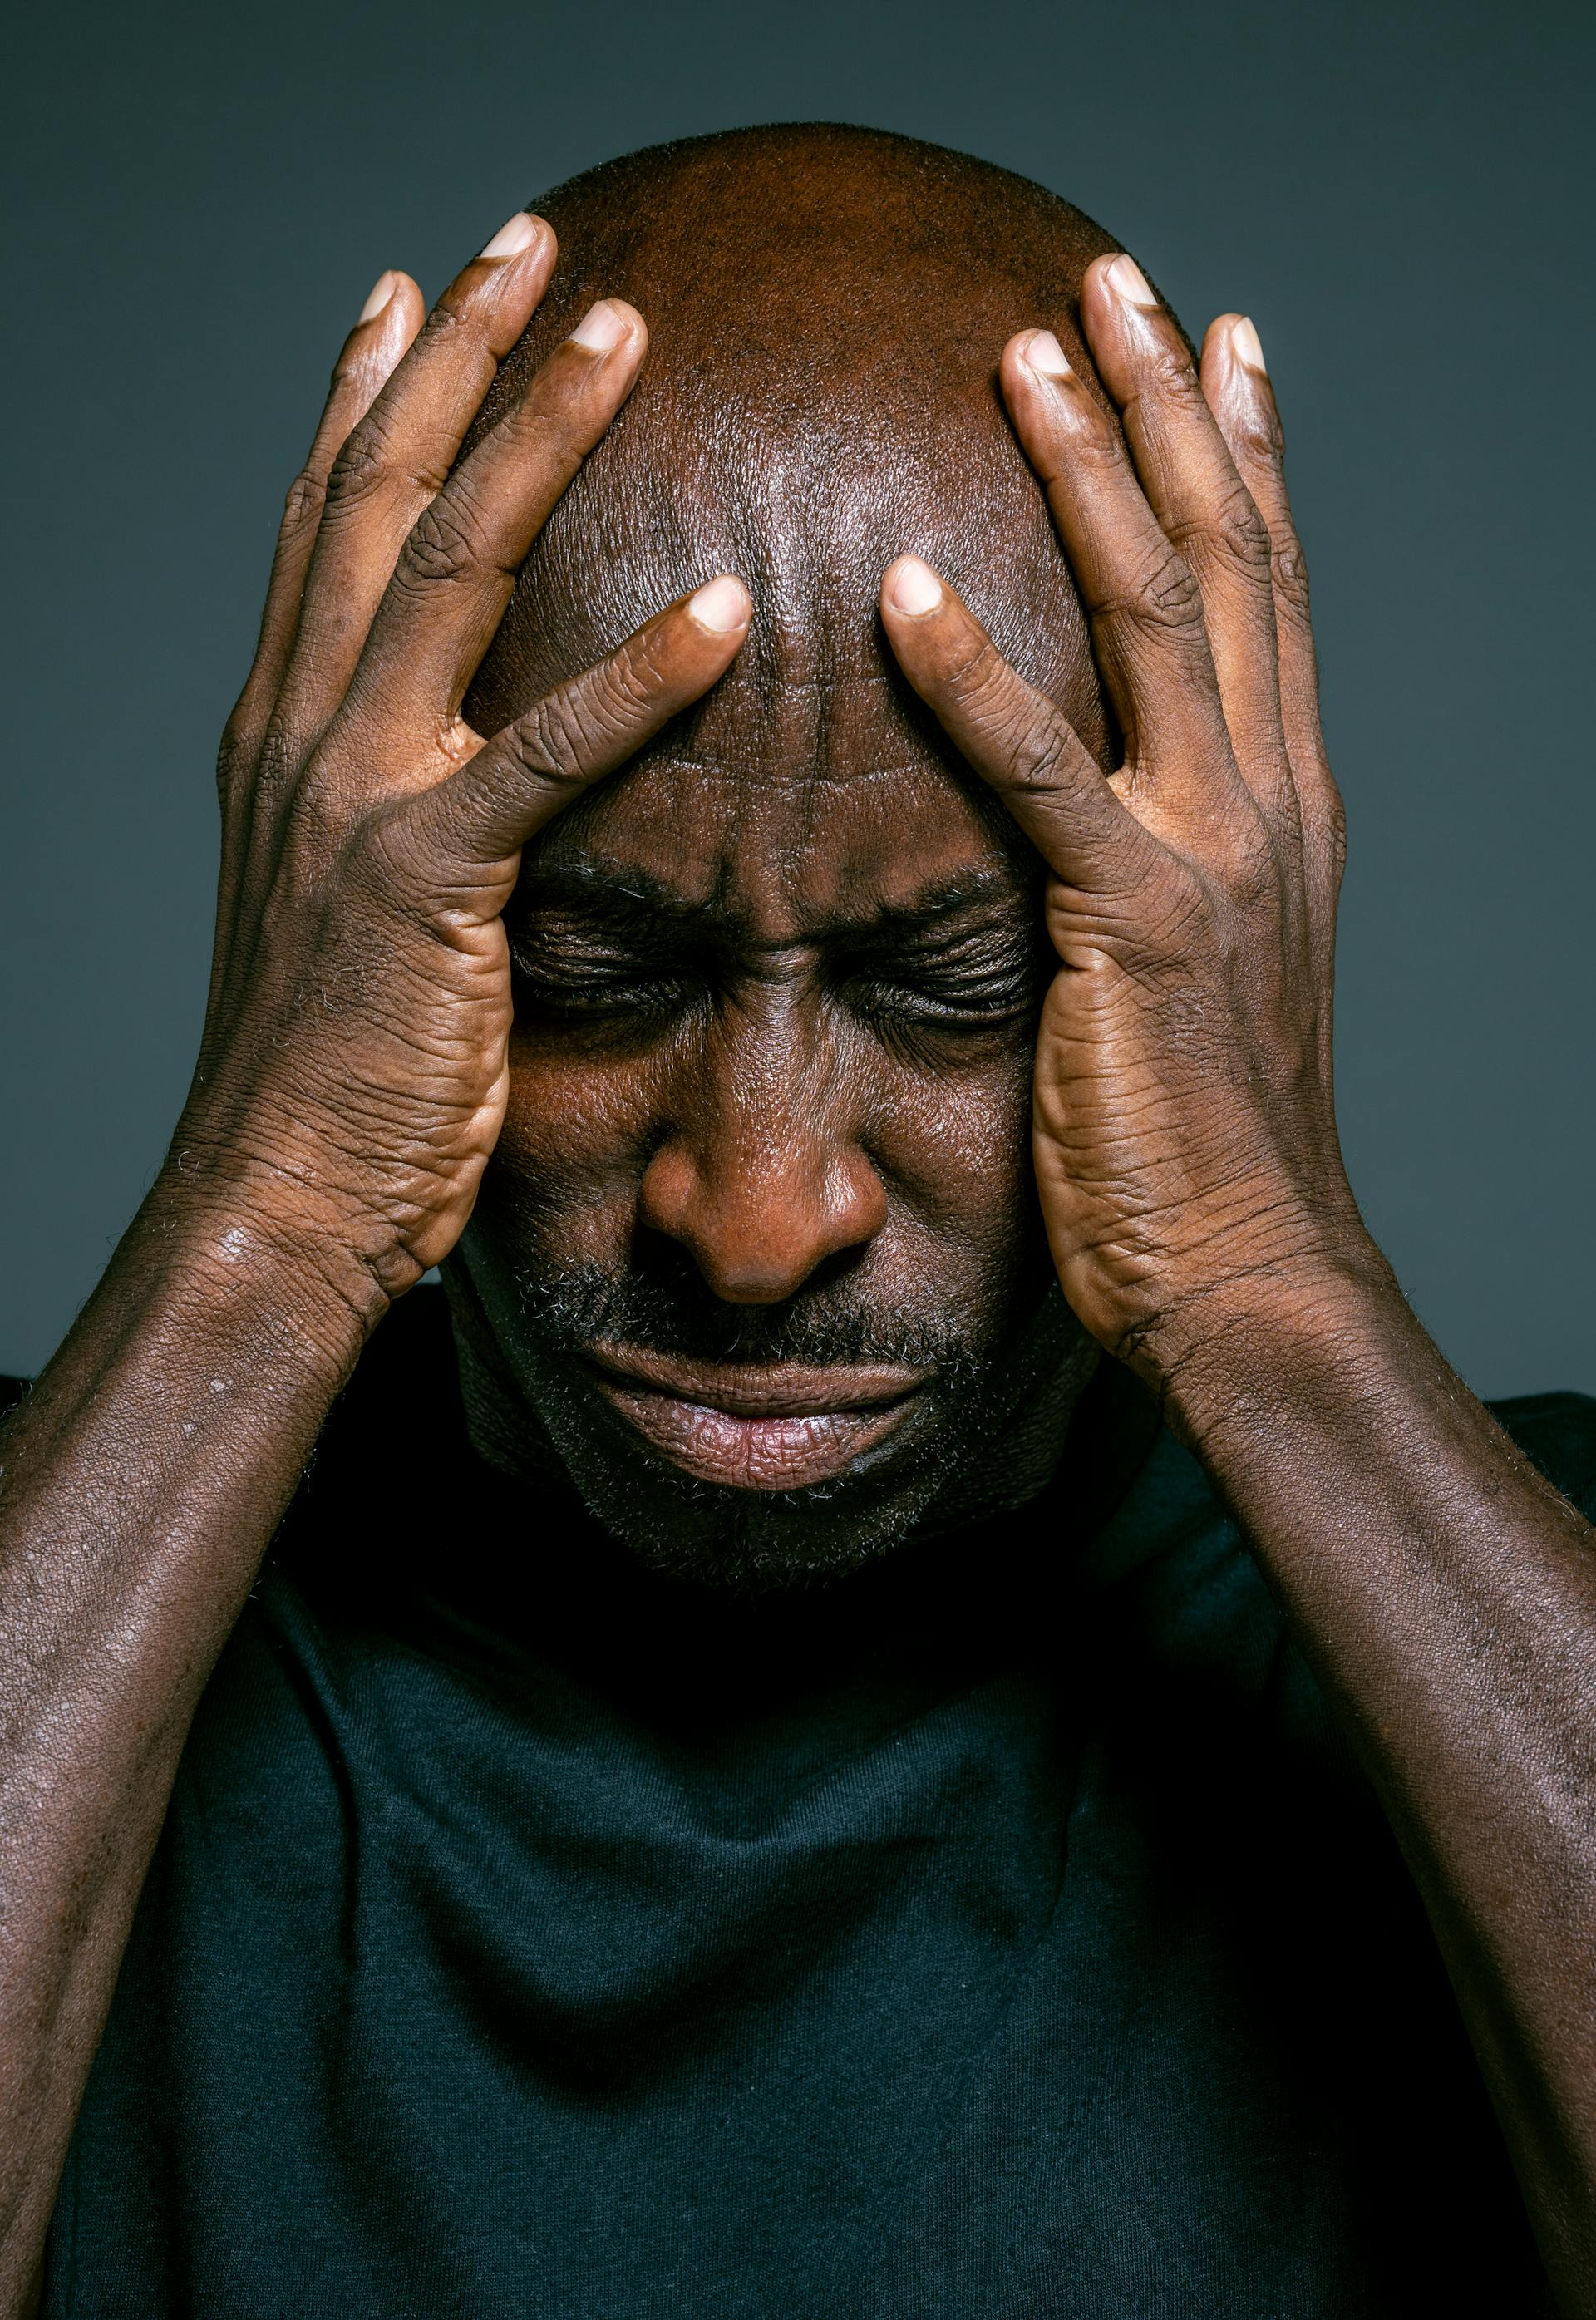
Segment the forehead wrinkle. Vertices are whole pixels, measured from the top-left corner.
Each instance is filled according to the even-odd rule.
[[[778,698],[812,685],[823,752],[847,754],[852,737],[837,730],[841,698],[823,689],[845,675],[878,689],[887,681],[875,607],[882,570],[906,548],[937,564],[1024,675],[1058,699],[1094,753],[1111,744],[1077,596],[998,392],[997,358],[1014,330],[1043,324],[1056,331],[1090,392],[1099,392],[1077,316],[1083,269],[1117,240],[1046,189],[962,154],[878,132],[812,122],[723,133],[623,158],[552,189],[539,205],[559,235],[560,257],[548,297],[500,370],[468,440],[475,443],[521,394],[538,366],[597,296],[628,297],[648,319],[650,348],[636,388],[556,508],[523,572],[465,709],[478,730],[494,731],[614,646],[659,606],[723,569],[742,573],[757,616],[739,663]]]
[[[553,685],[602,657],[665,603],[721,570],[739,575],[754,600],[751,630],[730,673],[685,721],[712,730],[752,713],[805,720],[805,757],[847,764],[853,744],[847,716],[874,706],[900,726],[918,715],[879,624],[882,574],[902,551],[921,553],[946,575],[1020,673],[1065,701],[1092,747],[1100,718],[1082,615],[1039,490],[1004,425],[1001,438],[958,412],[912,437],[898,423],[878,426],[871,459],[828,463],[822,430],[803,410],[769,413],[759,436],[744,442],[745,423],[729,408],[696,410],[663,378],[650,397],[648,376],[557,507],[518,579],[505,621],[473,690],[495,730]],[[856,379],[838,385],[839,399],[861,393]]]
[[[607,898],[643,903],[677,920],[721,917],[760,947],[773,947],[757,934],[749,913],[736,902],[730,865],[722,861],[707,892],[688,895],[636,860],[600,849],[573,845],[549,857],[541,856],[523,883],[530,897],[561,898],[561,889],[571,889],[576,898],[602,904]],[[998,859],[974,863],[940,877],[932,876],[898,896],[880,895],[869,910],[837,910],[825,916],[799,914],[799,932],[812,940],[824,940],[889,930],[906,936],[925,931],[940,921],[981,911],[986,904],[1011,905],[1024,899],[1011,867]]]
[[[563,813],[537,850],[551,856],[577,847],[654,866],[683,891],[707,893],[712,861],[766,914],[778,902],[784,917],[806,896],[848,890],[884,892],[976,860],[1003,864],[1021,887],[1034,884],[1032,851],[1000,802],[963,762],[929,746],[901,749],[857,772],[792,766],[767,749],[712,756],[683,741],[663,739]]]
[[[821,765],[801,769],[793,768],[784,753],[766,764],[756,759],[738,765],[721,760],[677,756],[648,758],[648,770],[664,775],[682,774],[739,788],[757,785],[762,791],[784,785],[801,790],[814,783],[841,788],[863,787],[875,782],[905,776],[912,778],[946,773],[935,761],[907,760],[839,770]]]

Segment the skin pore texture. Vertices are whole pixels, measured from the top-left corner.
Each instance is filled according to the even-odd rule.
[[[912,546],[951,578],[1014,665],[1064,705],[1099,755],[1111,740],[1077,594],[998,390],[994,353],[1019,322],[1050,324],[1088,367],[1073,317],[1085,265],[1115,244],[1070,205],[1000,169],[898,139],[844,129],[737,133],[629,157],[561,187],[541,203],[563,253],[556,284],[484,409],[486,428],[594,297],[620,295],[650,317],[650,358],[633,394],[552,513],[464,707],[474,729],[494,733],[672,597],[722,569],[743,578],[755,605],[748,642],[711,693],[529,850],[507,920],[517,974],[509,1110],[470,1225],[448,1272],[478,1443],[504,1464],[562,1461],[603,1520],[652,1559],[709,1579],[782,1581],[850,1564],[921,1528],[1025,1499],[1046,1481],[1095,1350],[1060,1295],[1041,1234],[1029,1155],[1031,1056],[1050,957],[1039,931],[1040,862],[920,706],[885,643],[875,603],[882,570]],[[594,1372],[595,1349],[624,1364],[651,1352],[712,1368],[681,1397]],[[707,1412],[739,1381],[789,1404],[808,1366],[814,1413]],[[850,1381],[865,1408],[831,1411],[839,1364],[880,1373]]]
[[[1181,1435],[1256,1557],[1402,1846],[1497,2109],[1560,2313],[1596,2314],[1596,1554],[1589,1524],[1506,1436],[1425,1336],[1355,1208],[1334,1128],[1329,1010],[1342,840],[1274,396],[1251,322],[1221,315],[1195,351],[1135,263],[1051,195],[957,156],[854,130],[775,128],[632,157],[551,195],[554,227],[517,213],[428,306],[408,275],[385,273],[350,329],[280,531],[255,661],[222,739],[217,934],[201,1054],[168,1159],[68,1338],[0,1439],[0,2315],[29,2310],[72,2127],[194,1713],[338,1396],[393,1301],[445,1264],[477,1442],[532,1482],[509,1554],[557,1549],[550,1468],[653,1562],[721,1583],[805,1581],[1036,1491],[1060,1451],[1071,1496],[1102,1466],[1092,1366]]]

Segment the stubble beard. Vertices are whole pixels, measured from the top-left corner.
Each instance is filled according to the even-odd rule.
[[[449,1267],[469,1409],[490,1394],[497,1404],[487,1430],[523,1471],[545,1475],[557,1464],[603,1527],[656,1571],[716,1588],[757,1590],[812,1586],[859,1569],[902,1547],[1022,1502],[1044,1485],[1056,1464],[1070,1413],[1097,1357],[1051,1278],[983,1332],[944,1317],[875,1315],[818,1291],[784,1309],[728,1308],[685,1279],[667,1287],[587,1267],[552,1274],[525,1264],[484,1267],[481,1251],[464,1250],[466,1282]],[[625,1437],[623,1423],[598,1407],[581,1359],[582,1348],[606,1341],[710,1360],[884,1363],[935,1371],[911,1444],[885,1443],[834,1479],[788,1491],[724,1487],[685,1474]],[[463,1326],[467,1299],[488,1325],[494,1346],[485,1364],[479,1329]]]

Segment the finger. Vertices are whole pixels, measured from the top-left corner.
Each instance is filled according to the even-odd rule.
[[[1227,314],[1211,324],[1204,340],[1202,368],[1203,388],[1236,466],[1265,525],[1270,548],[1272,610],[1275,629],[1288,747],[1306,758],[1321,754],[1316,661],[1310,623],[1307,575],[1286,493],[1283,466],[1283,435],[1256,328],[1246,317]]]
[[[1295,805],[1282,728],[1267,530],[1209,406],[1185,337],[1132,259],[1123,254],[1093,262],[1082,285],[1082,325],[1100,374],[1118,407],[1138,479],[1165,536],[1179,549],[1198,584],[1207,638],[1232,744],[1243,777],[1265,806],[1294,820]]]
[[[558,688],[483,747],[463,769],[415,798],[411,808],[431,853],[450,863],[503,868],[512,877],[512,857],[553,816],[642,748],[667,722],[706,692],[730,664],[743,642],[752,612],[747,590],[737,577],[722,575],[656,615],[605,659]]]
[[[510,599],[517,571],[558,500],[632,388],[648,341],[643,319],[624,301],[602,300],[543,364],[521,402],[479,443],[413,527],[377,612],[348,700],[365,717],[409,725],[419,713],[443,726],[452,720]]]
[[[1300,804],[1310,892],[1319,918],[1332,917],[1345,850],[1344,810],[1325,755],[1319,713],[1317,662],[1310,620],[1308,579],[1285,485],[1283,433],[1256,328],[1245,316],[1227,315],[1214,322],[1205,337],[1202,367],[1202,385],[1238,471],[1265,523],[1270,541],[1271,595],[1276,641],[1283,732]]]
[[[322,516],[307,574],[298,636],[284,689],[282,713],[298,732],[320,731],[343,696],[403,544],[421,512],[442,485],[502,360],[521,335],[542,296],[556,254],[553,231],[540,220],[521,213],[459,274],[440,299],[414,342],[340,449],[331,471]]]
[[[1001,363],[1005,397],[1025,450],[1038,472],[1089,616],[1096,657],[1122,729],[1138,787],[1151,785],[1163,817],[1181,826],[1189,841],[1218,826],[1256,822],[1256,812],[1235,765],[1205,629],[1198,584],[1179,549],[1167,539],[1135,475],[1119,433],[1068,364],[1052,332],[1033,331],[1009,342]]]
[[[1133,887],[1163,849],[1120,801],[1061,711],[1009,665],[957,594],[918,556],[905,555],[890,565],[882,583],[881,612],[889,640],[904,674],[971,766],[997,793],[1055,875],[1083,893],[1111,895]]]
[[[367,412],[420,329],[425,313],[420,292],[409,276],[390,268],[378,278],[335,364],[327,400],[306,460],[287,493],[252,667],[223,736],[222,769],[251,763],[276,701],[297,630],[305,579],[324,503],[329,476],[340,448]]]

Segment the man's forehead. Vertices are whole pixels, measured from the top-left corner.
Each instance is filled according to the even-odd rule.
[[[1034,877],[1025,847],[987,800],[930,754],[855,766],[843,779],[819,779],[665,751],[628,769],[555,824],[528,859],[523,879],[536,888],[558,882],[562,902],[602,910],[626,897],[721,919],[758,940],[779,944],[920,915],[1003,916],[1026,906]]]
[[[650,350],[632,394],[551,512],[464,706],[476,729],[491,733],[613,648],[662,606],[721,571],[739,574],[754,599],[754,621],[735,665],[670,739],[678,759],[700,766],[703,791],[744,780],[770,845],[779,800],[790,844],[806,815],[818,839],[829,793],[848,791],[862,826],[884,769],[932,778],[938,753],[890,656],[877,615],[881,574],[905,549],[936,564],[1020,672],[1058,701],[1094,751],[1111,743],[1084,620],[1038,481],[1018,448],[997,388],[997,358],[1012,330],[1047,322],[1090,374],[1073,310],[1083,266],[1109,237],[1040,189],[957,155],[848,130],[814,127],[747,132],[632,158],[556,190],[547,205],[563,251],[549,300],[502,371],[480,423],[491,423],[594,295],[628,296],[648,318]]]
[[[653,401],[646,381],[613,436],[599,447],[556,510],[519,578],[511,606],[466,707],[480,730],[524,713],[540,695],[604,657],[665,605],[722,571],[739,575],[754,597],[754,623],[735,665],[690,720],[710,756],[758,756],[767,773],[810,766],[823,779],[848,773],[850,746],[829,747],[840,727],[916,722],[880,625],[878,592],[884,568],[906,548],[927,557],[960,593],[1008,659],[1060,702],[1094,747],[1103,739],[1101,700],[1079,604],[1037,483],[1009,440],[893,441],[866,472],[813,472],[777,500],[748,479],[766,447],[753,442],[738,457],[732,415],[718,412],[719,441],[682,446],[680,411]]]

